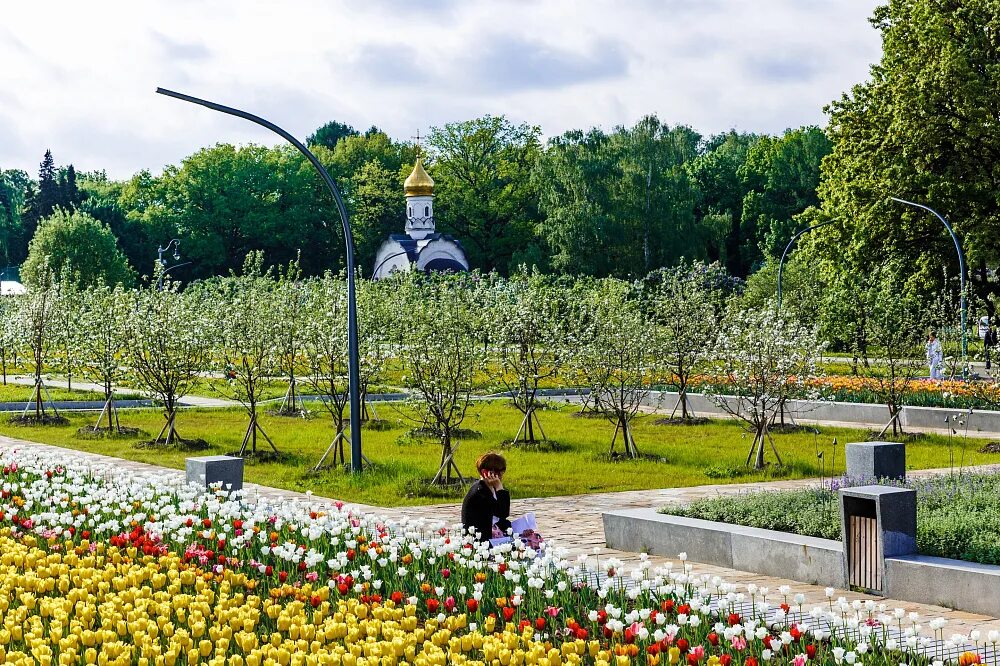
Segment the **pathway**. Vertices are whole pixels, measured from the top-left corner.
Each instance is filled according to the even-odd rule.
[[[540,532],[553,544],[566,548],[570,557],[582,554],[595,555],[602,561],[612,557],[622,560],[628,566],[638,561],[638,554],[608,549],[604,544],[602,511],[660,506],[674,502],[685,503],[699,498],[742,493],[749,490],[801,488],[816,484],[814,480],[790,480],[756,484],[707,485],[694,487],[513,500],[512,515],[535,512]],[[908,612],[918,612],[927,621],[937,616],[947,620],[946,634],[1000,629],[1000,619],[934,606],[881,598],[838,589],[835,595],[855,599],[873,599],[890,609],[903,608]],[[808,606],[827,603],[827,598],[823,587],[715,566],[696,564],[696,570],[718,575],[727,580],[745,585],[753,583],[776,592],[779,586],[786,585],[806,596]],[[459,504],[449,503],[414,507],[382,507],[354,504],[357,509],[396,518],[421,518],[452,524],[458,521]],[[66,455],[96,465],[112,465],[124,471],[168,473],[182,478],[184,471],[79,451],[66,449]],[[333,500],[254,484],[245,484],[246,489],[253,495],[309,502],[320,506],[331,504]],[[0,436],[0,448],[52,449],[57,447]],[[924,476],[949,470],[922,470],[910,472],[910,476]],[[654,566],[666,563],[671,558],[653,557]],[[1000,471],[1000,465],[987,465],[975,469]]]

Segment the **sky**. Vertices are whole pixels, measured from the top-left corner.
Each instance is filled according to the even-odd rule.
[[[153,93],[158,85],[257,113],[304,139],[317,127],[334,118],[363,130],[375,124],[400,141],[442,124],[494,113],[539,126],[546,138],[574,128],[629,126],[650,112],[671,125],[686,124],[707,135],[730,129],[778,134],[786,128],[826,123],[823,107],[863,80],[881,52],[880,37],[867,20],[878,2],[871,0],[117,0],[27,2],[3,0],[0,24],[0,168],[21,168],[34,175],[45,149],[52,149],[57,164],[73,163],[79,171],[104,169],[112,178],[125,178],[145,168],[155,173],[203,147],[220,142],[277,144],[281,140],[251,123]]]

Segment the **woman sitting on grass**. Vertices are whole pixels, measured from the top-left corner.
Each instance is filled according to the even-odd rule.
[[[463,501],[461,516],[463,528],[467,534],[473,528],[479,541],[489,541],[493,536],[494,523],[503,535],[512,526],[509,520],[510,504],[510,494],[503,486],[502,479],[506,470],[506,461],[500,454],[489,452],[479,457],[475,465],[481,478],[473,483]]]

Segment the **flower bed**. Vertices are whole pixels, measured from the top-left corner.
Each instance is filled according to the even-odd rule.
[[[1000,473],[957,473],[909,480],[900,485],[917,490],[917,545],[921,554],[987,564],[1000,564]],[[826,486],[786,491],[764,491],[701,499],[685,506],[670,506],[663,509],[663,513],[831,539],[840,540],[841,536],[838,489],[845,486],[864,485],[872,481],[844,479]]]
[[[735,666],[823,663],[931,664],[935,656],[904,654],[927,645],[929,638],[918,636],[921,620],[868,603],[833,600],[808,613],[802,597],[787,589],[745,588],[694,572],[691,566],[654,568],[646,558],[625,578],[617,560],[591,561],[602,573],[601,582],[579,583],[589,559],[565,560],[553,549],[537,554],[522,548],[489,551],[440,526],[417,522],[391,523],[376,516],[356,514],[339,504],[255,501],[209,494],[164,475],[137,476],[64,464],[63,458],[4,451],[0,531],[0,660],[24,664],[213,664],[235,666],[336,664],[346,666],[405,663],[429,666],[451,663],[554,666],[558,664]],[[967,666],[995,648],[1000,636],[992,633],[964,658]]]
[[[935,380],[920,378],[911,381],[909,389],[904,397],[903,404],[916,407],[938,407],[962,409],[996,409],[1000,402],[1000,384],[983,382],[968,382],[956,380]],[[876,391],[876,383],[870,379],[854,376],[830,375],[816,378],[803,382],[799,390],[791,397],[803,399],[821,399],[840,402],[879,404],[881,400]],[[725,383],[720,377],[698,376],[691,379],[689,391],[696,392],[710,385],[719,393],[726,393]]]

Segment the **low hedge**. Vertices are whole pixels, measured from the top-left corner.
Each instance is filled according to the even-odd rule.
[[[1000,564],[1000,473],[959,473],[913,479],[899,485],[917,490],[917,546],[921,554],[987,564]],[[662,513],[838,540],[841,536],[838,489],[845,486],[868,484],[872,481],[843,479],[827,485],[788,491],[757,491],[736,495],[700,499],[688,505],[663,507]]]

